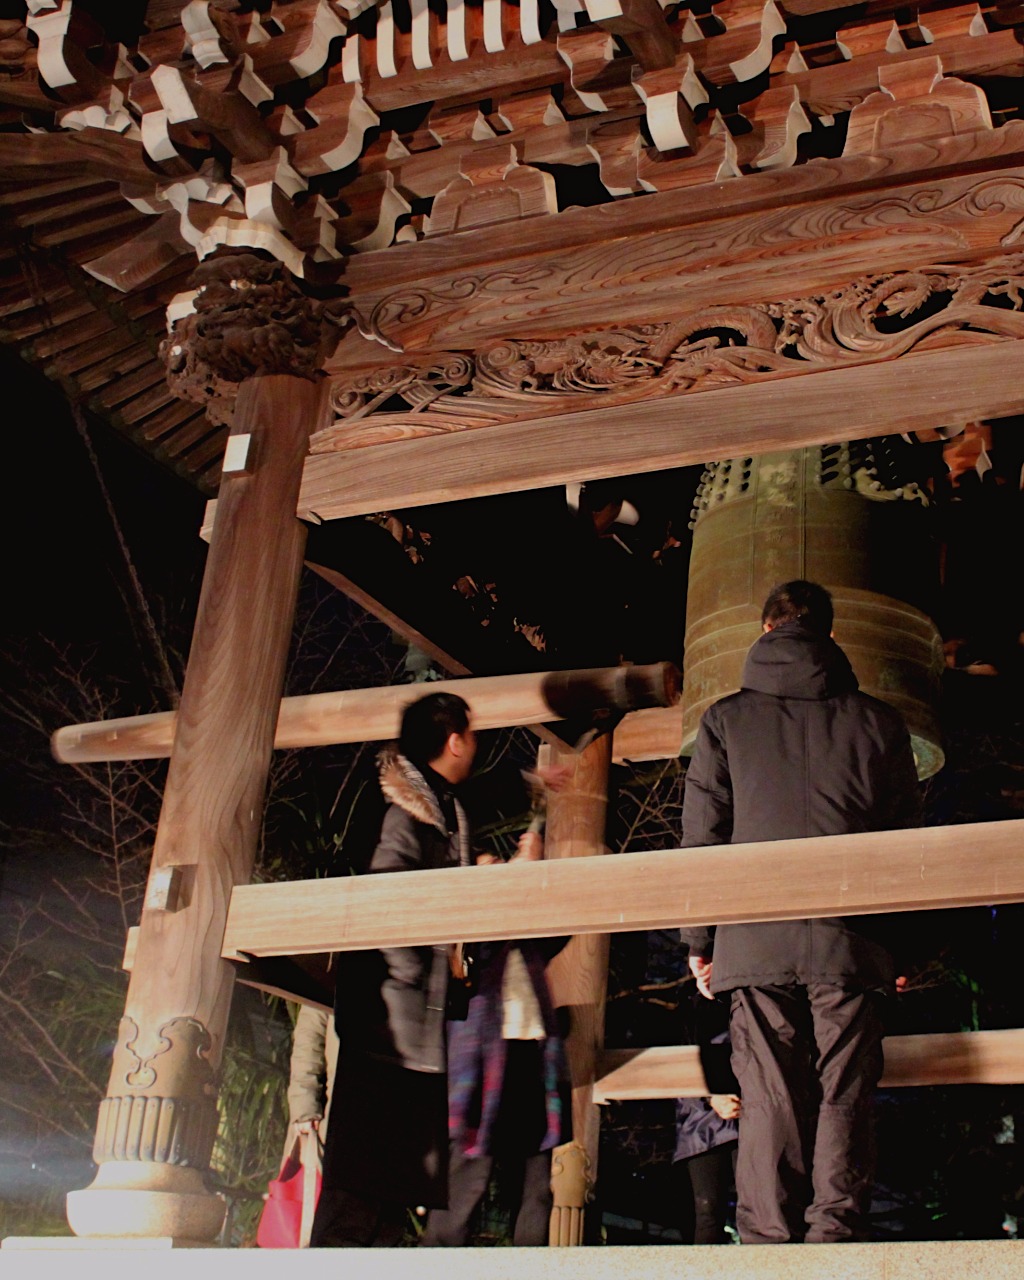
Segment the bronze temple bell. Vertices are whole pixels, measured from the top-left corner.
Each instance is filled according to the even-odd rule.
[[[920,779],[940,770],[944,759],[936,711],[943,660],[941,639],[932,619],[909,601],[922,601],[933,576],[936,553],[930,538],[928,498],[915,482],[900,483],[892,446],[884,439],[767,454],[707,464],[695,505],[685,633],[683,755],[692,750],[701,714],[714,701],[738,689],[745,655],[760,632],[760,611],[769,590],[780,581],[804,578],[823,583],[834,596],[836,639],[848,654],[862,689],[900,709],[910,729]]]

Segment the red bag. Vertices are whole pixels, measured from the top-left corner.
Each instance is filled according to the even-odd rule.
[[[264,1248],[295,1248],[308,1247],[314,1211],[321,1187],[319,1138],[315,1132],[296,1136],[292,1147],[282,1165],[278,1178],[270,1181],[257,1231],[257,1246]]]

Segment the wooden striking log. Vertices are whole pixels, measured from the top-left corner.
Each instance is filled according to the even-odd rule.
[[[885,1037],[885,1067],[880,1087],[962,1084],[1024,1084],[1024,1028],[976,1032],[957,1032]],[[697,1046],[660,1046],[651,1048],[607,1050],[600,1056],[593,1094],[596,1102],[703,1096],[709,1093]]]
[[[496,677],[480,677],[432,684],[432,691],[458,693],[471,705],[476,729],[514,727],[590,714],[601,709],[624,710],[631,706],[662,706],[679,701],[678,672],[670,663],[645,666],[604,668],[578,672],[531,673]],[[305,747],[350,742],[388,740],[396,738],[403,708],[423,694],[418,686],[404,685],[283,698],[274,743],[277,748]],[[54,733],[51,746],[57,760],[68,763],[151,758],[169,756],[175,738],[177,714],[164,712],[61,728]]]
[[[490,867],[479,867],[238,887],[233,892],[224,940],[224,956],[291,954],[402,945],[654,929],[685,925],[806,918],[1024,901],[1023,819],[997,822],[849,835],[509,865],[497,876]]]
[[[599,408],[370,447],[338,454],[317,454],[306,459],[299,509],[313,511],[324,520],[374,512],[694,464],[706,461],[1006,416],[1024,411],[1024,384],[1017,373],[1024,358],[1024,339],[940,350],[852,368],[804,373],[767,382]]]

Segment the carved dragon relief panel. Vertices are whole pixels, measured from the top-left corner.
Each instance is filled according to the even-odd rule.
[[[506,340],[472,352],[446,352],[396,363],[337,382],[331,397],[338,421],[313,437],[312,452],[328,452],[578,410],[583,398],[600,397],[603,403],[614,404],[755,382],[809,371],[898,358],[912,352],[947,346],[1024,337],[1024,252],[966,269],[938,266],[912,271],[867,276],[822,295],[747,306],[708,306],[669,322],[581,333],[554,340]]]

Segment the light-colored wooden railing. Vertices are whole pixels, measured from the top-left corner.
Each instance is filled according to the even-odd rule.
[[[233,893],[223,954],[233,957],[297,954],[388,945],[661,928],[704,921],[731,922],[922,909],[1024,900],[1024,820],[948,827],[525,864],[238,887]],[[1024,1083],[1024,1030],[887,1037],[884,1086]],[[600,1102],[703,1095],[708,1091],[696,1047],[669,1046],[604,1052],[598,1063],[594,1100]]]
[[[1024,1029],[1003,1030],[891,1036],[884,1041],[885,1068],[881,1084],[886,1088],[909,1086],[965,1084],[1024,1084]],[[702,1069],[699,1049],[695,1046],[660,1046],[652,1048],[605,1050],[599,1060],[594,1091],[595,1102],[702,1096],[710,1092]]]
[[[223,947],[224,956],[299,954],[396,945],[654,929],[678,925],[831,916],[1024,901],[1024,820],[999,822],[554,861],[235,887],[232,895]]]

